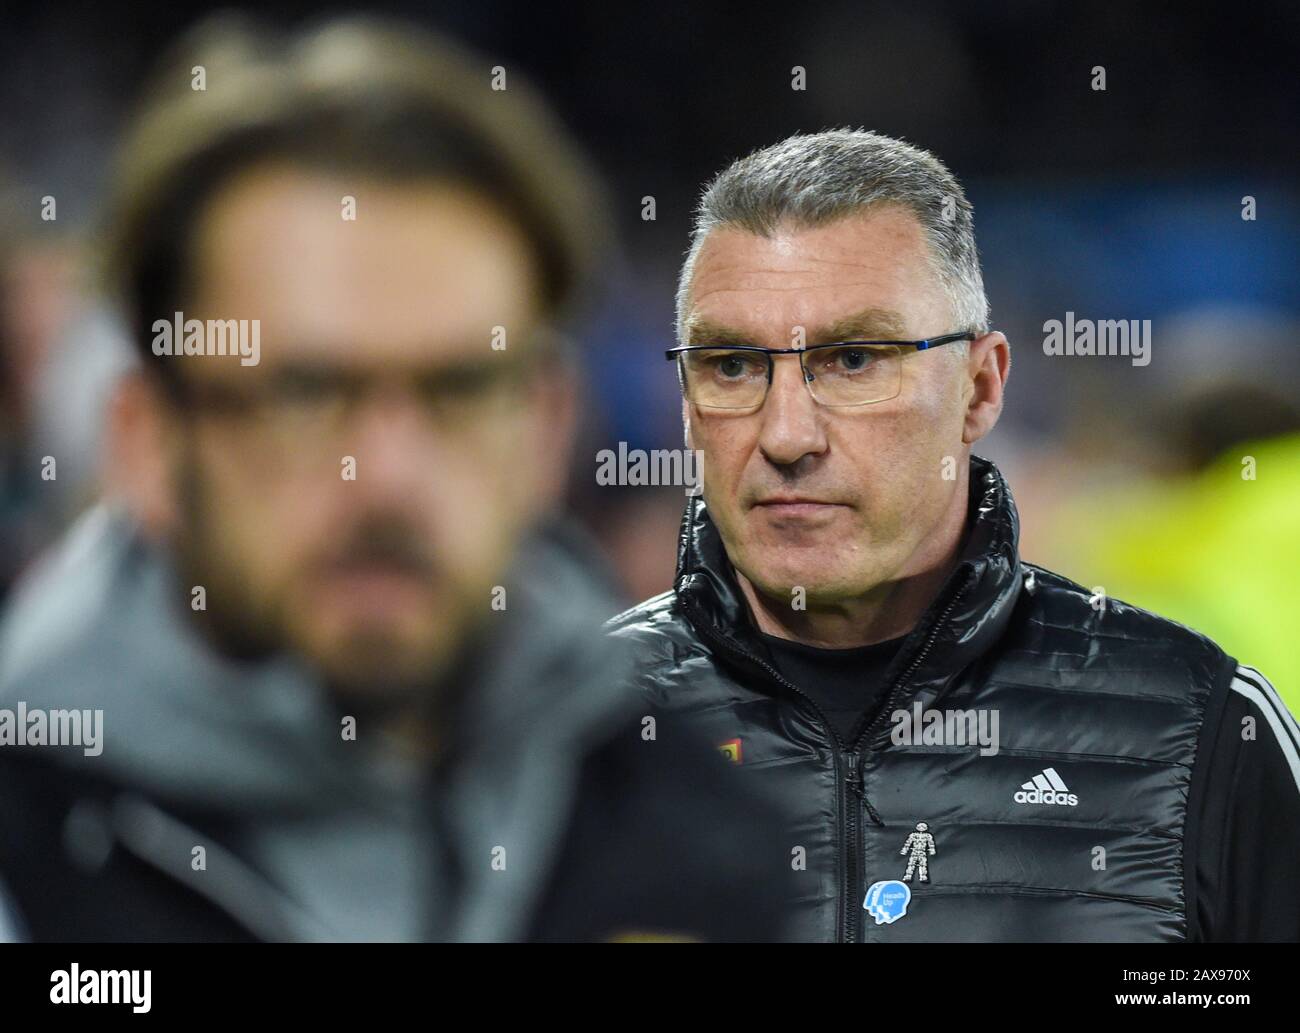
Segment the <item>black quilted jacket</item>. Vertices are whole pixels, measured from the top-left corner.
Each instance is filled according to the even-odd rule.
[[[682,526],[675,588],[612,619],[612,634],[636,643],[640,684],[656,706],[691,716],[757,782],[782,798],[794,816],[785,837],[799,888],[790,906],[798,939],[853,941],[1161,941],[1214,938],[1295,938],[1300,922],[1296,913],[1270,928],[1268,859],[1254,849],[1251,900],[1234,900],[1233,915],[1216,914],[1214,901],[1235,890],[1214,884],[1231,876],[1229,853],[1252,855],[1250,844],[1220,842],[1222,829],[1198,829],[1207,806],[1209,739],[1231,716],[1225,708],[1238,665],[1210,640],[1180,625],[1111,599],[1100,607],[1085,588],[1018,559],[1018,518],[1006,483],[992,463],[973,457],[967,531],[957,567],[884,676],[891,685],[883,709],[848,743],[833,732],[813,701],[769,663],[702,499],[690,499]],[[994,755],[973,744],[895,741],[895,714],[996,711],[1000,743]],[[1283,826],[1291,843],[1300,824],[1300,796],[1288,785]],[[1266,779],[1280,793],[1287,763],[1275,742]],[[1269,842],[1263,821],[1251,834]],[[1219,783],[1243,776],[1220,771]],[[924,857],[929,878],[917,878]],[[909,860],[919,870],[905,880]]]

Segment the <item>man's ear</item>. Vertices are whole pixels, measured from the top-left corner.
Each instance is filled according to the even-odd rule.
[[[125,374],[118,382],[109,398],[106,414],[105,481],[106,494],[122,503],[149,536],[163,540],[175,529],[179,516],[171,481],[172,450],[168,442],[173,439],[175,415],[156,380],[137,370]]]
[[[968,376],[966,406],[962,440],[964,444],[974,444],[992,431],[1002,411],[1004,387],[1009,374],[1010,358],[1009,344],[1001,332],[994,331],[983,335],[970,343],[966,371]]]

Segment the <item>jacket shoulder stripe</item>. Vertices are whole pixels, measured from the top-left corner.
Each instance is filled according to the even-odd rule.
[[[1291,730],[1285,723],[1282,714],[1287,714],[1284,707],[1281,713],[1262,689],[1237,677],[1232,684],[1232,689],[1245,697],[1261,711],[1275,736],[1293,777],[1298,792],[1300,792],[1300,749],[1298,749]]]
[[[1290,733],[1294,743],[1300,751],[1300,726],[1285,703],[1270,682],[1257,669],[1239,664],[1235,677],[1253,686],[1266,696],[1272,703],[1283,723]]]

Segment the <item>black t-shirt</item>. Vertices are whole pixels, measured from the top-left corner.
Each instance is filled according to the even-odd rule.
[[[816,703],[842,741],[848,743],[883,704],[888,687],[885,680],[886,671],[903,643],[905,636],[866,646],[844,649],[828,649],[811,646],[763,634],[762,638],[778,671]]]

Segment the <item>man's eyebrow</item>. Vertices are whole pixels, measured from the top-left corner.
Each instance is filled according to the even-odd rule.
[[[755,344],[754,335],[732,328],[713,323],[706,319],[693,316],[686,323],[686,341],[688,345],[751,345]]]
[[[868,308],[838,320],[815,334],[809,334],[809,342],[830,342],[850,340],[897,340],[906,338],[906,323],[901,314],[892,310],[876,308]]]
[[[901,314],[892,310],[877,308],[868,308],[837,320],[828,326],[806,334],[805,338],[808,344],[827,343],[849,340],[897,340],[906,337],[905,321]],[[755,335],[715,323],[705,318],[692,316],[686,323],[686,342],[691,345],[755,345]],[[791,336],[795,327],[790,327]]]

